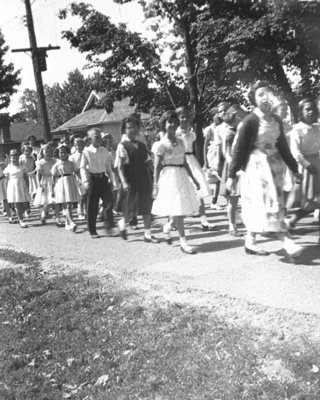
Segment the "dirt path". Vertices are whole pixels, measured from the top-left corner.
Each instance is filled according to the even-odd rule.
[[[163,301],[189,303],[193,305],[211,307],[216,313],[237,323],[246,323],[268,328],[280,337],[298,337],[302,335],[310,335],[315,339],[320,339],[320,249],[317,245],[318,236],[317,227],[310,218],[299,225],[297,233],[298,242],[306,247],[299,264],[294,265],[287,262],[279,242],[269,238],[264,238],[263,246],[273,253],[268,257],[246,256],[243,251],[243,240],[228,237],[224,213],[216,212],[210,214],[210,219],[219,225],[217,231],[212,233],[203,233],[199,228],[198,219],[191,218],[187,219],[188,235],[191,243],[198,246],[199,254],[192,256],[183,255],[180,250],[176,239],[171,247],[164,242],[157,245],[147,244],[142,241],[142,230],[130,232],[129,240],[125,242],[118,238],[103,237],[93,240],[88,237],[84,224],[80,225],[77,233],[73,234],[63,229],[59,229],[51,222],[41,227],[35,211],[30,221],[30,228],[25,230],[16,225],[8,225],[2,217],[0,223],[0,246],[28,252],[45,258],[44,267],[51,271],[71,272],[77,270],[87,271],[100,277],[102,282],[104,277],[110,276],[123,287],[130,287],[139,291],[147,302],[150,297]],[[155,220],[155,230],[161,232],[161,220]]]

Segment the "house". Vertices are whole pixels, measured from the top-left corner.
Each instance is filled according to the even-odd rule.
[[[29,135],[34,135],[38,141],[43,140],[43,134],[41,125],[33,121],[19,122],[15,122],[11,123],[11,119],[8,113],[0,113],[0,148],[1,152],[8,153],[10,149],[16,148],[20,150],[21,142],[25,141]]]
[[[59,139],[66,134],[77,134],[82,137],[86,135],[88,129],[92,127],[98,127],[103,132],[112,134],[115,144],[120,142],[121,137],[120,128],[122,119],[130,114],[135,112],[135,107],[130,105],[130,100],[127,98],[120,101],[116,101],[114,104],[113,110],[110,114],[103,108],[99,108],[98,103],[106,95],[101,92],[92,91],[81,113],[77,115],[53,131],[52,132],[54,139]],[[147,120],[149,116],[143,113],[141,116],[142,121]]]

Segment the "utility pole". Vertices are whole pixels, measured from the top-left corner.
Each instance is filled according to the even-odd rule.
[[[60,49],[60,47],[53,47],[51,46],[38,48],[35,34],[31,7],[30,0],[25,0],[27,25],[29,34],[30,48],[26,49],[18,49],[12,50],[12,52],[31,51],[36,85],[39,105],[41,122],[43,129],[44,138],[46,142],[51,141],[51,135],[46,104],[43,85],[42,77],[41,72],[46,70],[46,66],[45,59],[47,50]]]

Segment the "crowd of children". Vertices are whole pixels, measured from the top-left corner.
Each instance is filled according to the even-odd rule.
[[[137,216],[143,216],[144,232],[144,242],[157,244],[160,240],[151,233],[152,216],[168,217],[163,227],[163,233],[168,244],[172,244],[170,231],[176,229],[179,235],[181,251],[193,255],[197,250],[186,241],[184,225],[184,216],[199,215],[201,231],[211,231],[217,228],[208,222],[203,200],[213,193],[211,209],[220,209],[217,199],[219,194],[225,196],[230,236],[240,236],[237,225],[237,212],[240,195],[243,222],[246,228],[245,247],[246,254],[265,255],[269,254],[256,244],[256,237],[258,233],[274,232],[283,242],[283,246],[290,257],[297,258],[303,249],[293,242],[288,230],[294,228],[297,221],[316,209],[320,209],[320,132],[317,103],[314,99],[305,99],[299,103],[299,123],[291,127],[286,120],[286,105],[284,101],[272,109],[271,90],[267,84],[261,82],[248,93],[254,109],[249,115],[238,105],[230,105],[225,102],[219,103],[212,115],[213,123],[204,130],[204,168],[201,167],[194,153],[195,133],[192,128],[192,115],[186,106],[164,113],[159,121],[159,139],[149,150],[140,129],[140,117],[136,114],[131,114],[121,122],[121,141],[114,151],[112,135],[103,133],[97,128],[90,129],[86,138],[74,137],[71,144],[66,140],[60,142],[57,147],[52,141],[38,148],[33,137],[22,143],[20,157],[17,150],[10,150],[8,160],[0,162],[0,200],[10,223],[18,222],[22,228],[26,228],[31,204],[40,209],[41,224],[46,224],[50,207],[53,211],[56,225],[75,233],[77,226],[72,209],[77,206],[77,220],[87,220],[88,231],[93,239],[100,237],[96,230],[97,216],[103,220],[107,234],[127,239],[127,227],[131,221],[136,221]],[[288,219],[287,208],[298,208],[292,217]],[[115,215],[120,217],[116,226],[114,219]]]

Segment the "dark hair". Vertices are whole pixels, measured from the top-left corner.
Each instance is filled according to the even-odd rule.
[[[27,138],[27,141],[30,141],[32,139],[37,140],[35,135],[30,134],[32,135],[27,136],[26,140]]]
[[[139,114],[133,113],[127,117],[122,120],[121,125],[120,131],[122,136],[125,132],[126,126],[127,123],[131,122],[136,124],[139,129],[141,122]]]
[[[57,149],[58,150],[60,151],[61,149],[65,149],[68,155],[69,153],[70,155],[70,148],[67,144],[63,143],[59,145]]]
[[[315,98],[311,98],[305,98],[300,101],[298,105],[298,117],[299,121],[303,121],[304,123],[303,112],[304,106],[308,103],[310,103],[314,109],[314,115],[315,115],[313,123],[317,121],[318,117],[318,112],[317,101]]]
[[[10,157],[13,156],[18,156],[19,154],[18,150],[16,149],[12,149],[9,151],[9,155]]]
[[[240,105],[236,104],[235,104],[231,106],[230,106],[226,112],[226,113],[223,118],[223,119],[226,123],[231,124],[234,122],[236,115],[238,115],[242,120],[246,115],[247,113],[242,109]]]
[[[177,113],[173,110],[169,110],[169,111],[164,112],[160,118],[159,123],[159,124],[161,131],[166,132],[165,126],[167,121],[168,121],[174,118],[175,120],[176,118],[178,125],[179,123],[179,118]]]
[[[256,106],[255,95],[257,90],[261,88],[270,88],[270,84],[266,81],[258,81],[250,87],[248,94],[248,98],[251,104],[252,104],[255,106]]]

